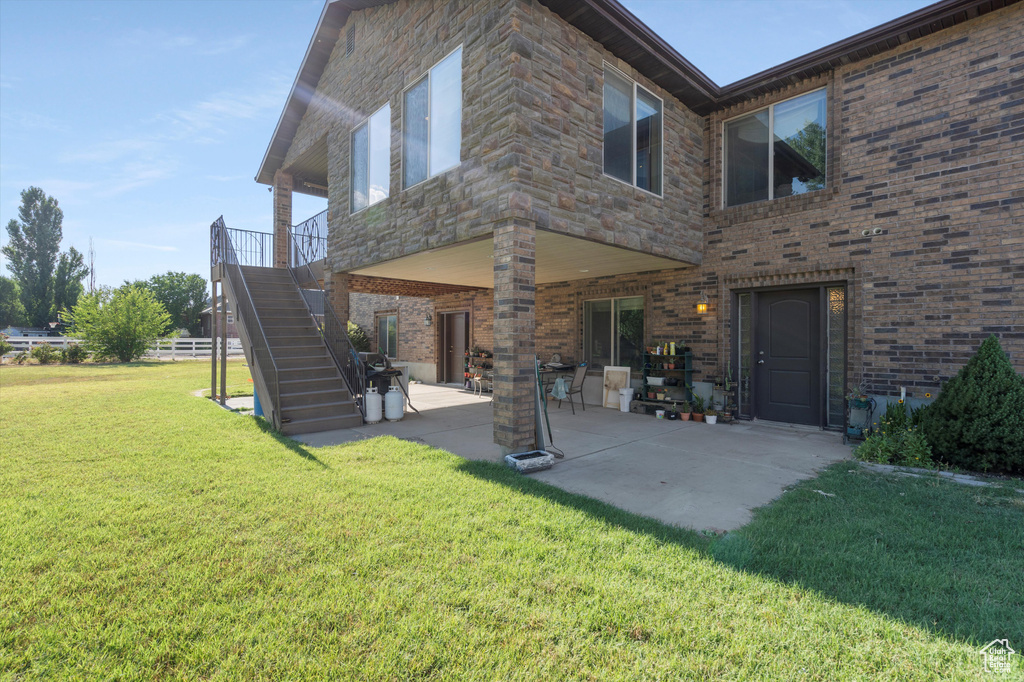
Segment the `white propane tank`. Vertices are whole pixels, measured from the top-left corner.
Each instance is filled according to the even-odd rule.
[[[365,419],[366,423],[374,424],[380,422],[382,418],[382,397],[379,393],[377,388],[372,386],[367,388],[365,396]]]
[[[404,415],[404,397],[399,387],[393,385],[384,397],[385,409],[385,418],[390,421],[398,421],[402,419]]]

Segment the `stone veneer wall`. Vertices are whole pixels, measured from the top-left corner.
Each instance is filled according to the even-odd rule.
[[[538,228],[694,263],[701,260],[703,120],[603,47],[534,0],[520,0],[514,4],[516,30],[509,39],[511,53],[510,84],[515,106],[510,112],[511,127],[519,139],[511,154],[502,157],[494,171],[506,171],[522,196],[513,196],[515,207],[525,210]],[[604,70],[606,62],[663,100],[663,196],[658,196],[603,174],[603,102]]]

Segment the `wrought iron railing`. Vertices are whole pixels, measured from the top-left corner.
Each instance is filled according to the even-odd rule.
[[[211,266],[215,266],[224,261],[218,260],[221,256],[220,245],[215,242],[215,234],[223,233],[231,246],[236,259],[237,265],[244,266],[267,267],[274,267],[273,234],[239,229],[225,228],[222,216],[219,220],[221,233],[211,228]]]
[[[322,260],[326,258],[327,230],[328,220],[327,222],[328,211],[326,210],[292,227],[292,237],[289,250],[289,267],[295,268]]]
[[[309,258],[308,243],[301,243],[291,235],[289,252],[297,252],[299,264],[289,268],[296,285],[302,282],[309,295],[303,293],[303,298],[349,390],[359,409],[361,415],[365,418],[364,396],[365,386],[365,368],[347,334],[347,323],[340,320],[330,304],[310,265],[314,261]],[[315,310],[315,302],[318,298],[321,302],[320,310]]]
[[[233,243],[237,235],[244,240],[250,239],[247,235],[264,234],[226,228],[222,215],[211,226],[211,260],[214,265],[222,265],[224,275],[228,281],[235,300],[231,301],[232,311],[246,332],[251,346],[251,359],[269,394],[265,398],[270,400],[270,405],[263,405],[264,415],[269,411],[271,423],[275,429],[281,429],[279,381],[279,372],[241,267],[255,263],[243,262]],[[273,254],[273,249],[264,249],[258,252],[252,249],[245,251],[245,257],[267,254]],[[263,240],[242,241],[249,248]]]

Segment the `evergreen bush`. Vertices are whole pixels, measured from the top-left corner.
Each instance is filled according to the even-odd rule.
[[[921,429],[931,446],[936,459],[964,469],[1022,474],[1024,470],[1024,378],[1015,371],[994,334],[988,338],[958,374],[945,385],[934,403],[924,410],[921,416]]]

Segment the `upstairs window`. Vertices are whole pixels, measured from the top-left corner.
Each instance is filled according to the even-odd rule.
[[[461,152],[462,76],[462,48],[460,47],[436,65],[418,82],[406,90],[404,95],[403,146],[403,175],[404,187],[408,188],[433,176],[459,165]]]
[[[824,188],[826,165],[826,91],[821,89],[725,122],[725,206],[731,206],[800,194]]]
[[[351,150],[350,205],[352,214],[381,201],[389,196],[390,173],[391,113],[389,103],[369,117],[369,119],[353,131],[351,141]]]
[[[603,115],[604,127],[604,173],[617,179],[658,195],[662,194],[662,139],[663,135],[662,100],[611,68],[606,66],[604,73]]]

